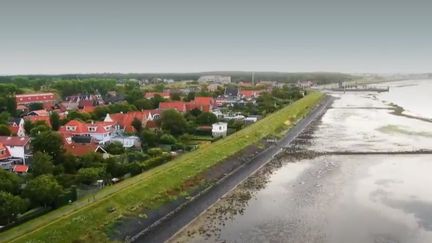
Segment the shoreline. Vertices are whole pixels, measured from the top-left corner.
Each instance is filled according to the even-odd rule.
[[[222,197],[234,189],[245,180],[271,161],[275,156],[282,152],[284,147],[288,145],[310,125],[314,121],[323,115],[332,102],[334,98],[330,96],[326,95],[309,113],[294,126],[286,132],[282,138],[277,143],[270,146],[259,153],[247,162],[242,164],[220,179],[214,184],[202,190],[195,196],[174,209],[148,227],[142,230],[133,236],[127,238],[126,242],[165,242],[173,237],[185,227],[190,224],[200,215],[204,213]]]

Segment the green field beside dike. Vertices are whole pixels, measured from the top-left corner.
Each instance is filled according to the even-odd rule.
[[[106,187],[93,196],[82,199],[4,232],[0,234],[0,242],[109,242],[107,234],[117,219],[128,215],[137,215],[145,209],[155,208],[183,193],[185,183],[192,180],[219,162],[248,146],[257,143],[266,136],[277,135],[286,130],[296,121],[306,115],[314,105],[318,103],[324,95],[320,93],[314,92],[236,133],[207,146],[181,156],[165,164],[119,183],[115,185]]]

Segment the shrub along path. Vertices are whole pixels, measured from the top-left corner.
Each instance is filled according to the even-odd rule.
[[[311,93],[305,97],[291,104],[238,132],[221,140],[192,152],[183,155],[165,164],[112,186],[104,188],[94,196],[90,196],[77,201],[72,204],[58,209],[0,234],[0,242],[69,242],[73,241],[96,242],[104,242],[109,241],[106,233],[114,222],[123,215],[132,214],[140,211],[144,208],[154,208],[172,199],[173,195],[167,192],[179,191],[182,186],[187,181],[202,173],[211,167],[249,145],[256,143],[266,136],[279,134],[288,128],[296,121],[305,116],[313,106],[319,102],[324,95],[317,93]]]

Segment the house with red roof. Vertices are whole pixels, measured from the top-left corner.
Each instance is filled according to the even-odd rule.
[[[197,97],[192,101],[188,102],[178,101],[172,101],[162,102],[159,104],[159,108],[161,111],[171,109],[177,110],[177,111],[182,113],[196,109],[200,110],[204,112],[211,112],[213,108],[216,103],[214,99],[211,97]]]
[[[97,122],[87,123],[76,120],[72,120],[60,127],[59,131],[61,135],[65,138],[75,136],[90,136],[99,143],[104,144],[110,141],[113,134],[118,131],[119,127],[117,123],[112,121],[113,122],[107,122],[103,121],[101,122]]]
[[[180,101],[168,101],[166,102],[160,102],[159,105],[159,109],[162,111],[172,109],[177,110],[177,111],[182,113],[187,111],[186,106],[186,102]]]
[[[187,103],[186,106],[187,111],[190,111],[196,109],[200,110],[204,112],[211,112],[216,103],[213,97],[195,97],[195,99],[194,100]]]
[[[137,119],[141,122],[142,126],[142,127],[146,127],[150,120],[151,121],[158,120],[160,117],[160,112],[157,110],[143,110],[141,111],[132,111],[125,113],[121,113],[107,114],[104,120],[104,121],[109,122],[115,122],[119,125],[121,130],[124,132],[131,133],[136,132],[134,127],[132,126],[132,122],[136,119]]]
[[[75,156],[83,156],[90,153],[94,152],[98,153],[102,153],[102,154],[104,158],[109,157],[108,153],[104,148],[97,144],[91,143],[76,143],[72,142],[70,143],[65,143],[64,146],[66,153],[69,153]]]
[[[198,104],[209,105],[214,105],[215,101],[213,97],[207,97],[197,96],[199,97],[195,97],[193,102]]]
[[[34,103],[41,103],[52,102],[56,101],[56,97],[54,93],[34,93],[32,94],[18,94],[15,96],[17,105],[29,104]]]
[[[240,90],[240,96],[241,98],[249,100],[252,99],[259,97],[261,92],[260,90]]]
[[[8,159],[12,156],[11,155],[8,148],[2,143],[0,143],[0,161],[7,159]]]
[[[165,99],[169,99],[170,97],[170,93],[169,91],[165,91],[163,92],[146,92],[144,97],[147,99],[149,99],[153,98],[157,95],[158,95]]]
[[[14,135],[21,137],[25,136],[24,121],[24,119],[20,118],[14,118],[10,120],[8,124],[10,130],[13,136]]]
[[[13,166],[15,163],[19,163],[19,160],[17,159],[13,159],[8,148],[2,143],[0,143],[0,168],[8,170],[11,170]]]
[[[27,160],[31,155],[30,141],[30,137],[26,137],[6,136],[0,136],[0,143],[4,145],[8,150],[11,157],[15,158],[19,158],[22,162],[22,163],[26,164]]]

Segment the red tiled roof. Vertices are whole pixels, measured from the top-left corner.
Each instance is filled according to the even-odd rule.
[[[174,109],[178,111],[179,112],[185,112],[186,110],[186,103],[182,101],[171,101],[167,102],[161,102],[159,105],[159,109],[161,110]]]
[[[71,120],[63,126],[60,127],[59,132],[64,133],[62,132],[84,133],[88,133],[88,130],[84,122],[83,122],[76,120]],[[66,130],[67,125],[68,126],[75,127],[75,130],[73,131]]]
[[[30,138],[29,137],[25,137],[7,136],[0,136],[0,143],[4,144],[6,146],[25,146],[30,140]]]
[[[190,102],[186,104],[186,110],[189,111],[196,109],[200,110],[204,112],[210,112],[211,110],[211,105],[207,104],[198,104],[191,102]]]
[[[55,102],[49,101],[48,102],[44,102],[43,104],[43,108],[46,110],[52,110],[55,104],[53,103]]]
[[[24,105],[20,104],[22,105],[17,105],[17,110],[21,110],[24,111],[28,110],[28,107]]]
[[[16,95],[16,100],[17,104],[25,104],[39,102],[45,102],[54,101],[56,98],[54,93],[35,93],[33,94],[22,94]]]
[[[261,94],[261,91],[253,90],[241,90],[240,93],[240,95],[248,98],[252,97],[256,97],[259,96],[260,92]]]
[[[63,134],[81,134],[102,133],[110,133],[113,128],[113,126],[117,123],[115,122],[102,122],[86,123],[76,120],[71,120],[63,126],[60,127],[59,132]],[[88,130],[90,127],[94,127],[97,128],[93,131]],[[72,130],[68,130],[67,127],[73,127],[76,129]],[[107,126],[110,126],[109,130],[106,129]]]
[[[135,130],[132,125],[132,123],[135,118],[141,121],[142,122],[144,122],[149,119],[149,116],[154,115],[159,113],[158,111],[154,110],[145,110],[141,111],[133,111],[125,113],[120,113],[110,114],[111,119],[116,122],[122,127],[123,127],[126,132],[134,132]]]
[[[156,95],[162,96],[161,97],[166,99],[170,98],[170,92],[164,91],[166,92],[149,92],[145,93],[145,96],[143,96],[147,99],[153,98]]]
[[[37,116],[47,116],[47,117],[49,116],[49,112],[43,109],[41,110],[35,110],[28,113],[31,113]]]
[[[151,121],[147,121],[146,126],[148,128],[157,128],[158,126],[157,121],[153,120]]]
[[[0,160],[3,160],[8,158],[12,156],[11,155],[7,147],[2,143],[0,143]]]
[[[27,173],[29,168],[27,165],[15,165],[13,168],[13,172],[20,173]]]
[[[93,106],[85,106],[79,111],[85,113],[90,113],[94,111],[95,109],[95,107]]]
[[[196,104],[205,105],[213,105],[214,103],[215,102],[213,97],[195,97],[194,101],[192,101]]]
[[[9,130],[10,130],[12,135],[16,135],[17,134],[19,130],[19,126],[11,125],[9,125]]]
[[[65,151],[75,156],[82,156],[92,152],[95,152],[98,147],[98,145],[96,144],[91,144],[93,143],[88,144],[70,143],[72,144],[65,143],[64,145]]]
[[[81,107],[89,106],[93,106],[94,102],[93,100],[80,100],[79,105]]]

